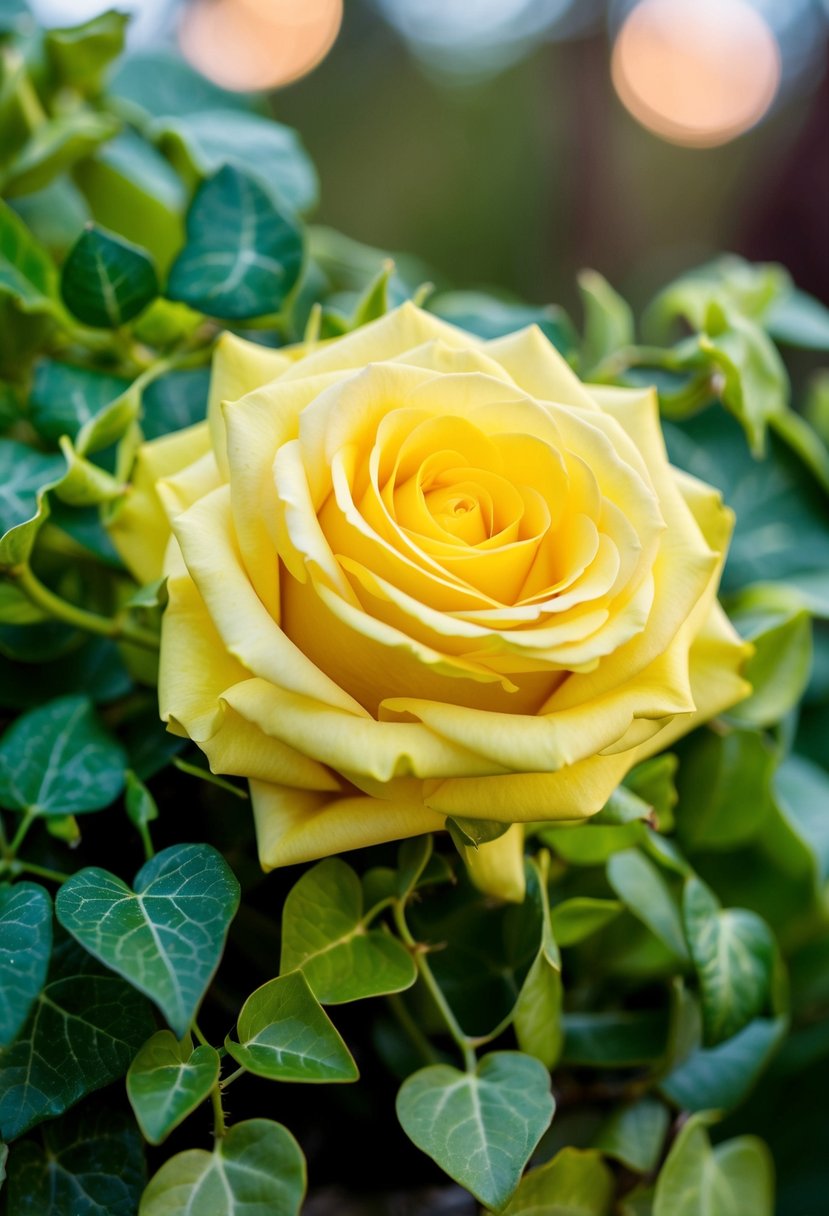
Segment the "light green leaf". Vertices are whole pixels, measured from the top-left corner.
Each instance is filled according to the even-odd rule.
[[[635,1102],[616,1108],[602,1126],[593,1142],[593,1146],[605,1155],[613,1158],[635,1173],[648,1174],[655,1169],[659,1161],[670,1120],[670,1114],[665,1104],[653,1097],[647,1096]]]
[[[126,772],[126,787],[125,802],[127,814],[131,822],[137,827],[143,827],[158,818],[158,808],[152,795],[145,785],[138,779],[131,770]]]
[[[436,1065],[420,1070],[405,1081],[397,1097],[397,1113],[405,1133],[451,1177],[488,1207],[501,1207],[509,1200],[536,1145],[552,1119],[555,1106],[550,1090],[550,1079],[546,1068],[534,1058],[515,1052],[494,1052],[481,1059],[474,1073],[463,1073],[447,1065]]]
[[[301,971],[295,971],[279,977],[260,987],[245,1001],[237,1022],[238,1043],[227,1037],[225,1045],[230,1055],[250,1072],[269,1079],[298,1082],[348,1082],[358,1079],[358,1070],[343,1040],[313,994]]]
[[[770,1155],[764,1143],[754,1137],[746,1136],[724,1142],[712,1150],[703,1115],[693,1115],[680,1131],[656,1183],[653,1216],[748,1216],[773,1216],[773,1168]]]
[[[548,1068],[552,1068],[560,1055],[563,1042],[562,1010],[563,996],[560,953],[552,928],[548,889],[549,854],[541,852],[537,859],[526,859],[525,866],[527,881],[525,901],[537,903],[540,912],[541,928],[538,951],[522,986],[514,1009],[513,1023],[518,1045],[523,1052],[536,1058]]]
[[[13,208],[34,235],[57,263],[61,262],[91,216],[86,201],[73,180],[66,174],[55,179],[42,189],[33,193],[17,197],[13,203]]]
[[[539,839],[570,864],[578,866],[592,866],[604,864],[613,854],[643,843],[648,829],[640,819],[626,824],[617,826],[594,825],[589,821],[565,827],[545,828],[539,832]]]
[[[404,840],[398,849],[396,882],[398,899],[406,901],[415,889],[433,854],[433,837],[429,834]]]
[[[199,1149],[185,1151],[169,1159],[150,1181],[141,1199],[138,1216],[228,1216],[298,1216],[306,1189],[305,1162],[300,1148],[288,1130],[279,1124],[263,1119],[251,1119],[232,1126],[225,1136],[218,1140],[212,1153]]]
[[[145,127],[151,117],[192,114],[223,107],[249,111],[255,99],[249,94],[228,91],[215,84],[196,70],[176,51],[162,47],[157,49],[130,51],[119,60],[108,83],[109,101],[119,112],[123,110],[137,127]]]
[[[82,425],[96,416],[100,411],[128,388],[130,382],[122,377],[45,358],[37,364],[29,402],[29,417],[40,436],[55,443],[64,433],[74,439]]]
[[[93,955],[121,975],[156,1003],[179,1038],[184,1036],[221,959],[228,927],[239,905],[239,883],[220,854],[207,844],[184,844],[162,850],[139,870],[132,892],[119,877],[96,867],[84,868],[64,883],[56,898],[56,914],[61,924]]]
[[[776,1052],[786,1032],[787,1022],[785,1018],[756,1018],[729,1039],[712,1048],[697,1047],[671,1071],[660,1087],[667,1098],[681,1108],[690,1111],[714,1109],[727,1111],[742,1103]]]
[[[582,896],[577,896],[563,901],[551,909],[551,918],[553,934],[559,946],[566,947],[574,945],[603,928],[618,916],[623,909],[623,905],[620,901]]]
[[[677,756],[671,753],[664,753],[637,764],[624,778],[624,786],[650,806],[657,819],[656,828],[662,832],[670,831],[673,825],[673,811],[677,801],[675,781],[678,765]]]
[[[123,751],[98,720],[91,702],[85,696],[75,695],[56,699],[21,716],[8,728],[0,741],[0,804],[9,809],[43,815],[66,815],[99,810],[114,800],[123,789],[125,757]]]
[[[170,1030],[162,1030],[151,1037],[143,1046],[133,1061],[127,1074],[126,1085],[128,1097],[144,1137],[152,1144],[161,1144],[173,1130],[208,1097],[219,1078],[220,1060],[218,1052],[211,1046],[199,1046],[194,1050],[189,1035],[179,1042]]]
[[[690,878],[686,883],[683,901],[683,913],[686,937],[699,981],[705,1044],[711,1047],[733,1036],[760,1013],[768,1000],[775,952],[774,940],[768,927],[760,917],[744,908],[721,910],[717,897],[698,879]]]
[[[101,974],[91,959],[67,952],[54,969],[54,975],[38,996],[24,1027],[14,1044],[0,1056],[0,1136],[12,1140],[40,1121],[60,1115],[85,1095],[123,1076],[139,1047],[153,1031],[153,1021],[149,1007],[124,981],[114,976]]]
[[[226,166],[231,166],[245,176],[255,179],[283,212],[301,213],[310,209],[317,201],[318,187],[316,172],[295,131],[268,118],[238,110],[204,108],[199,111],[173,118],[161,116],[149,129],[148,134],[170,160],[183,178],[191,182],[211,177]]]
[[[60,448],[66,462],[65,472],[53,488],[55,496],[61,501],[73,507],[93,506],[113,501],[122,495],[126,487],[104,469],[86,459],[77,452],[68,436],[63,436],[60,441]]]
[[[728,712],[732,720],[752,726],[767,727],[777,722],[799,703],[808,684],[812,663],[812,629],[809,613],[798,605],[775,606],[773,592],[760,597],[756,593],[750,600],[740,597],[729,606],[732,621],[740,633],[755,646],[755,653],[745,662],[742,675],[752,685],[753,693]]]
[[[715,301],[709,305],[706,317],[706,334],[700,338],[700,348],[722,374],[723,384],[719,394],[723,403],[743,423],[753,452],[759,456],[764,452],[766,427],[770,419],[788,409],[789,383],[785,366],[773,343],[756,323],[735,312],[727,312]]]
[[[818,351],[829,351],[829,309],[817,299],[797,289],[793,288],[773,302],[763,318],[763,324],[769,334],[780,344]]]
[[[549,1161],[525,1175],[511,1201],[501,1211],[501,1216],[606,1216],[610,1213],[614,1190],[614,1177],[595,1150],[564,1147]]]
[[[123,438],[141,412],[142,396],[140,380],[136,380],[118,396],[114,398],[93,416],[85,421],[78,430],[75,440],[76,449],[82,456],[98,451]]]
[[[679,909],[664,878],[657,867],[643,854],[634,848],[614,854],[607,863],[607,877],[612,888],[632,913],[644,924],[681,960],[687,960],[688,952],[685,943]]]
[[[589,379],[591,373],[605,358],[632,344],[635,338],[633,314],[629,305],[599,273],[588,269],[577,276],[584,311],[585,331],[581,354],[581,366],[583,378]]]
[[[291,890],[284,904],[282,927],[282,949],[280,970],[283,974],[300,968],[317,999],[324,1004],[337,1004],[373,996],[398,992],[410,987],[416,981],[416,969],[410,954],[400,942],[383,931],[367,929],[363,923],[363,896],[358,876],[344,861],[333,858],[320,863],[304,874]]]
[[[199,188],[187,217],[187,243],[172,268],[167,287],[168,298],[185,303],[212,316],[237,320],[277,312],[299,278],[303,257],[303,237],[294,222],[281,214],[260,185],[228,164]]]
[[[5,1047],[15,1039],[46,979],[52,944],[52,904],[48,891],[33,882],[21,882],[14,885],[0,884],[0,1047]]]
[[[129,17],[124,13],[110,9],[79,25],[68,28],[47,30],[44,37],[44,48],[53,79],[62,85],[91,96],[100,91],[108,67],[122,52]]]
[[[819,891],[829,876],[829,817],[826,812],[829,801],[829,776],[823,768],[804,757],[794,754],[785,759],[774,774],[773,787],[776,809],[781,820],[780,825],[764,833],[763,842],[772,857],[782,860],[794,860],[794,870],[799,869],[800,849],[805,849],[815,888]]]
[[[0,438],[0,543],[0,566],[12,567],[27,560],[39,530],[48,513],[43,491],[63,474],[64,462],[60,456],[43,454],[26,445],[10,439]]]
[[[56,118],[47,120],[39,126],[3,174],[3,190],[7,197],[27,194],[44,188],[103,143],[112,138],[120,130],[120,122],[114,116],[85,109],[80,109]]]
[[[101,1106],[47,1123],[43,1129],[43,1145],[30,1138],[15,1146],[10,1160],[7,1197],[8,1216],[87,1216],[134,1216],[146,1178],[143,1144],[133,1122],[119,1111]]]
[[[56,315],[60,312],[57,272],[46,250],[41,247],[18,216],[0,199],[0,296],[10,296],[24,313],[46,313]]]
[[[135,245],[98,227],[89,224],[70,251],[62,270],[61,289],[64,301],[73,314],[89,326],[117,329],[134,318],[158,295],[159,287],[155,269],[146,252]]]

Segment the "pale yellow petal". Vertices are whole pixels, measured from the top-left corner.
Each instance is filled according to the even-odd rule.
[[[223,479],[228,479],[225,426],[222,407],[224,402],[235,401],[251,391],[278,377],[292,365],[293,359],[277,350],[243,339],[225,330],[218,339],[213,356],[207,414],[213,450]]]
[[[480,845],[476,848],[460,846],[462,856],[471,880],[479,890],[498,899],[519,903],[523,902],[526,889],[524,862],[524,828],[522,824],[513,824],[504,834],[492,841]]]

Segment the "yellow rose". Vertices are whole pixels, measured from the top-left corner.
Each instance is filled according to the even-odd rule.
[[[509,823],[580,820],[598,811],[630,767],[747,694],[738,669],[747,652],[717,603],[716,590],[733,520],[717,492],[667,463],[654,392],[585,387],[536,328],[486,343],[408,305],[346,337],[308,351],[275,352],[225,334],[215,355],[208,422],[142,447],[132,490],[112,529],[119,550],[140,581],[168,575],[169,601],[162,627],[159,707],[170,729],[197,742],[215,771],[250,778],[261,862],[266,869],[440,829],[449,815]],[[474,858],[478,881],[508,896],[519,895],[521,829],[513,829]]]

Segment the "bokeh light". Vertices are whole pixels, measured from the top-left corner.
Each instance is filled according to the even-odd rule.
[[[726,143],[756,124],[770,108],[781,81],[781,58],[777,40],[765,17],[746,0],[641,0],[627,16],[616,39],[612,59],[613,83],[623,104],[641,124],[667,140],[688,146],[709,147]]]
[[[248,91],[278,87],[306,75],[324,58],[336,39],[343,17],[343,0],[200,0],[185,8],[179,32],[180,47],[192,65],[216,83],[231,90]]]

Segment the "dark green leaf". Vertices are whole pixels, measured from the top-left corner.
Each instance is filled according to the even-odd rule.
[[[603,1013],[575,1013],[564,1015],[565,1039],[562,1059],[567,1063],[599,1067],[630,1067],[652,1063],[661,1056],[667,1040],[668,1020],[664,1012],[622,1012]]]
[[[501,1216],[609,1216],[614,1192],[614,1181],[612,1173],[602,1161],[599,1152],[566,1146],[558,1152],[554,1158],[525,1175],[510,1202],[501,1212]]]
[[[771,809],[771,781],[776,762],[773,750],[765,738],[757,732],[736,730],[723,734],[707,731],[697,733],[683,759],[678,780],[680,799],[677,818],[678,833],[685,846],[702,849],[730,849],[755,837],[762,828]]]
[[[555,1106],[550,1091],[549,1073],[539,1061],[517,1052],[496,1052],[483,1057],[474,1073],[464,1073],[446,1065],[436,1065],[420,1070],[405,1081],[397,1097],[397,1113],[405,1132],[420,1149],[434,1159],[447,1174],[489,1207],[500,1207],[508,1201],[535,1146],[551,1120]]]
[[[250,1072],[274,1080],[298,1082],[348,1082],[358,1079],[358,1070],[343,1040],[315,997],[301,972],[291,972],[267,983],[252,993],[243,1006],[237,1022],[238,1042],[226,1038],[225,1045],[230,1055]]]
[[[70,252],[63,268],[61,286],[64,301],[76,317],[93,327],[118,328],[136,316],[158,295],[159,287],[154,266],[146,252],[130,242],[94,226],[88,226]]]
[[[566,900],[551,909],[552,931],[559,946],[566,947],[574,945],[603,928],[617,917],[623,909],[623,904],[615,900],[577,896]]]
[[[712,1047],[735,1034],[760,1013],[768,1001],[775,950],[774,940],[768,926],[756,914],[741,908],[722,910],[716,897],[700,880],[691,877],[686,883],[683,901],[683,913],[686,937],[700,985],[705,1044]]]
[[[69,176],[60,176],[38,191],[14,199],[13,208],[38,240],[58,262],[62,261],[68,250],[78,237],[84,225],[91,217],[86,201]]]
[[[433,838],[430,834],[406,839],[399,847],[397,857],[397,896],[405,902],[417,887],[418,882],[425,870],[433,854]]]
[[[250,1216],[298,1216],[306,1187],[305,1163],[301,1150],[291,1134],[279,1124],[263,1119],[252,1119],[234,1125],[216,1144],[212,1154],[200,1148],[180,1153],[168,1160],[151,1180],[141,1200],[138,1216]]]
[[[427,308],[441,318],[467,331],[486,339],[502,337],[533,324],[537,325],[553,345],[566,355],[574,351],[578,343],[576,331],[565,311],[556,305],[534,306],[506,300],[480,292],[457,291],[440,293],[428,299]]]
[[[812,350],[829,351],[829,309],[815,298],[794,288],[774,301],[764,317],[764,327],[778,343]]]
[[[154,1029],[149,1007],[119,978],[89,970],[85,964],[64,967],[62,977],[51,980],[37,997],[27,1022],[16,1042],[0,1058],[0,1134],[11,1140],[40,1121],[63,1113],[83,1096],[123,1076],[137,1050]]]
[[[106,1216],[134,1216],[146,1178],[143,1145],[134,1124],[127,1116],[107,1105],[96,1110],[85,1110],[46,1124],[43,1130],[43,1145],[29,1139],[15,1145],[10,1161],[7,1201],[8,1216]]]
[[[522,1051],[538,1059],[548,1068],[552,1068],[560,1055],[563,1042],[562,1010],[563,994],[560,953],[553,933],[548,894],[549,853],[542,852],[537,859],[527,859],[525,863],[526,879],[525,903],[536,903],[540,911],[540,939],[537,954],[524,981],[514,1010],[513,1021],[517,1042]]]
[[[49,699],[81,690],[97,703],[106,703],[126,694],[131,689],[131,681],[121,660],[116,644],[108,639],[93,637],[81,637],[73,648],[46,664],[41,664],[37,681],[33,682],[31,665],[0,658],[0,706],[6,708],[27,709]]]
[[[155,801],[150,792],[131,770],[126,773],[126,789],[125,802],[128,817],[135,826],[141,827],[158,818],[158,811]]]
[[[239,902],[239,884],[221,855],[209,845],[175,845],[157,854],[137,873],[133,893],[119,877],[99,868],[85,868],[66,881],[57,895],[56,912],[60,923],[93,955],[155,1001],[179,1038],[185,1034],[222,956],[226,934]]]
[[[162,1030],[148,1040],[134,1059],[127,1074],[126,1084],[128,1097],[144,1137],[152,1144],[158,1144],[208,1097],[219,1078],[220,1060],[218,1052],[211,1046],[200,1046],[194,1049],[189,1035],[179,1042],[169,1030]]]
[[[46,979],[52,944],[52,903],[47,891],[36,883],[22,882],[15,885],[0,884],[0,1047],[4,1047],[15,1039]]]
[[[647,1174],[654,1170],[659,1162],[671,1115],[666,1106],[656,1098],[646,1097],[633,1103],[618,1107],[606,1121],[593,1141],[593,1145],[605,1155],[613,1158],[628,1168],[638,1173]]]
[[[756,1018],[728,1040],[713,1048],[697,1047],[671,1071],[660,1087],[667,1098],[685,1110],[694,1111],[713,1109],[728,1111],[743,1101],[776,1052],[786,1032],[786,1019]]]
[[[26,713],[7,729],[0,742],[0,804],[14,810],[43,815],[66,815],[98,810],[112,802],[123,787],[124,752],[100,723],[88,698],[79,695],[60,698]]]
[[[43,438],[55,442],[65,433],[74,439],[80,427],[91,419],[130,385],[125,378],[48,359],[38,362],[29,400],[29,415],[32,423]]]
[[[298,279],[303,257],[302,235],[293,221],[282,215],[258,183],[228,164],[199,188],[187,217],[188,242],[172,267],[167,288],[168,298],[181,301],[212,316],[241,319],[277,312]]]
[[[207,397],[210,375],[209,368],[171,372],[153,382],[144,392],[141,426],[146,439],[151,439],[200,422],[206,417]]]
[[[798,604],[781,603],[774,591],[761,592],[750,588],[746,595],[738,597],[730,606],[730,615],[739,632],[755,646],[755,652],[746,662],[743,669],[744,678],[752,685],[753,694],[730,710],[729,717],[741,723],[761,727],[769,726],[777,722],[799,703],[808,683],[812,664],[812,631],[809,613]]]
[[[316,172],[296,133],[268,118],[238,110],[218,109],[204,109],[177,118],[161,117],[153,124],[149,133],[186,181],[211,177],[225,166],[231,166],[244,175],[255,179],[281,210],[290,214],[309,210],[316,203],[318,190]]]
[[[829,876],[829,817],[826,812],[829,801],[829,776],[824,768],[799,755],[791,755],[784,760],[774,775],[773,786],[776,808],[781,820],[780,826],[764,833],[763,841],[773,858],[789,863],[795,871],[801,869],[800,862],[805,850],[805,868],[810,872],[816,889],[820,890]]]
[[[363,923],[363,897],[358,876],[344,861],[333,858],[317,864],[297,882],[287,897],[283,911],[281,973],[300,968],[317,999],[325,1004],[336,1004],[404,990],[416,982],[416,969],[411,956],[402,944],[385,932],[367,929]]]
[[[38,509],[38,492],[56,480],[63,473],[64,461],[60,456],[40,453],[26,445],[10,439],[0,438],[0,536],[36,518]],[[13,537],[8,537],[9,553],[7,558],[4,543],[0,564],[13,564],[20,559],[17,555],[18,546],[13,544]]]

